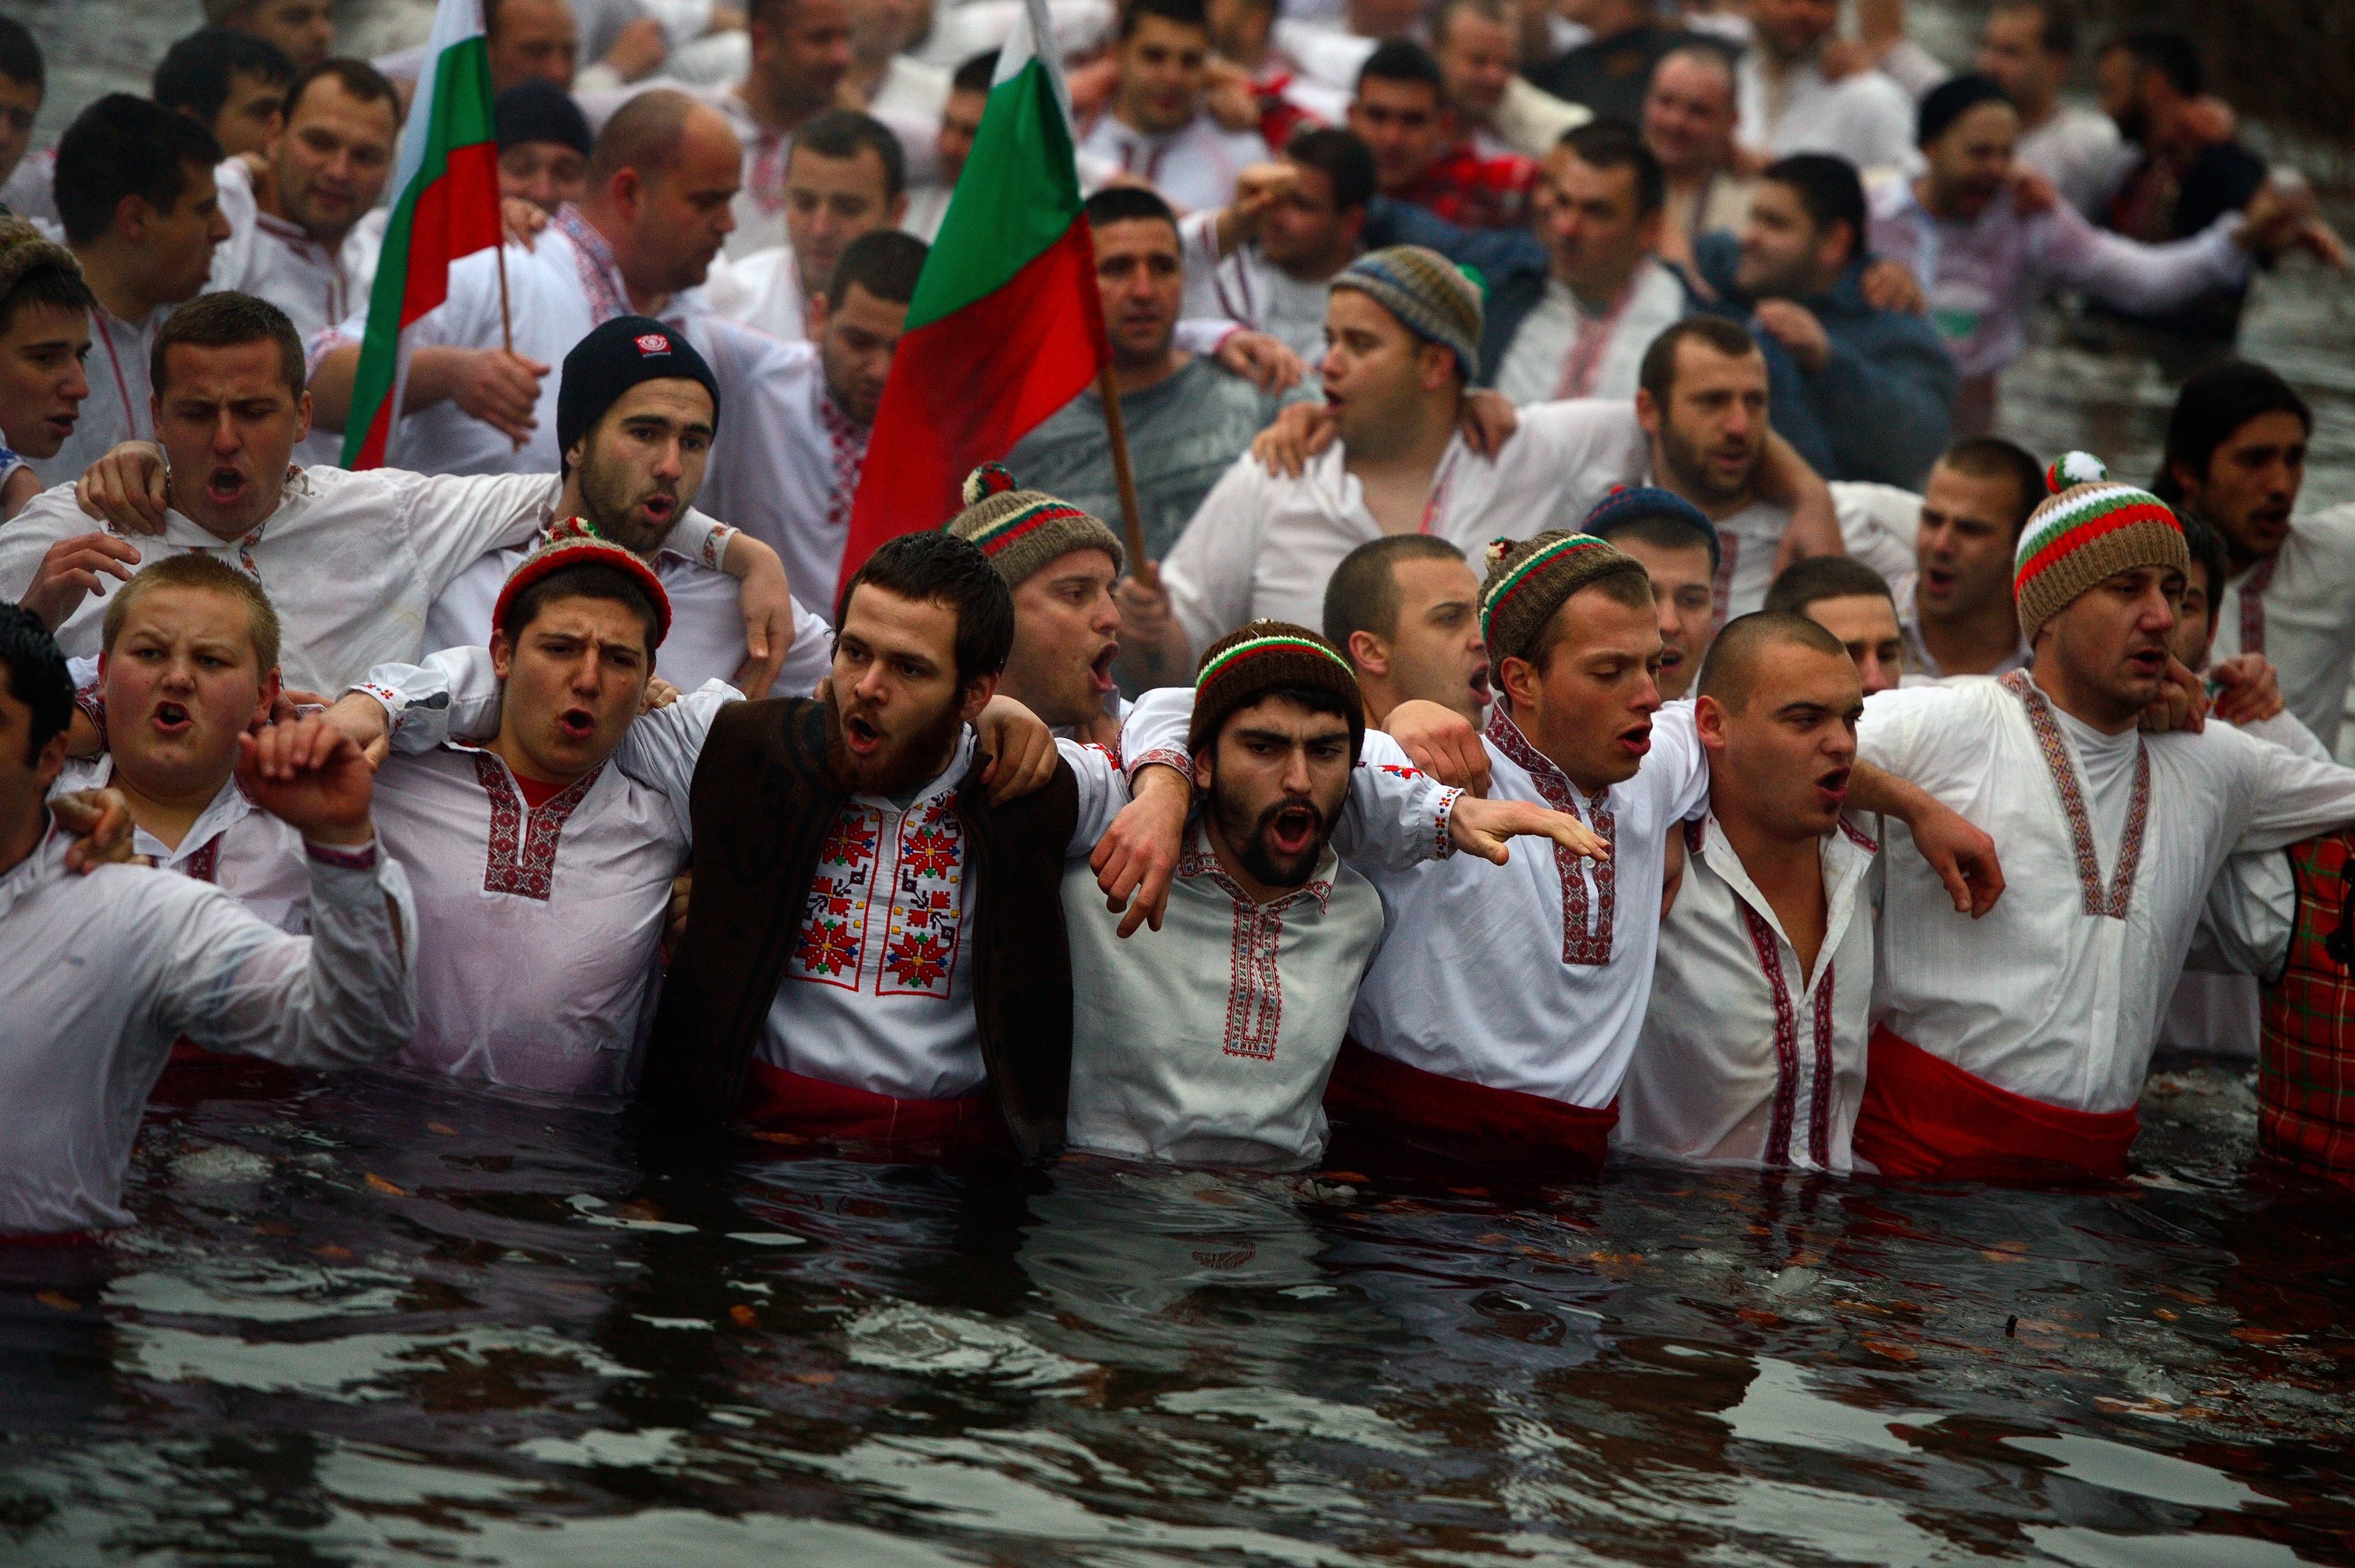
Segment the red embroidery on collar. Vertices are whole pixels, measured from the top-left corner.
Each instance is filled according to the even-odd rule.
[[[184,859],[178,869],[182,874],[195,880],[208,883],[217,883],[218,865],[222,834],[217,833],[204,844]]]
[[[1583,815],[1589,826],[1613,850],[1613,859],[1590,864],[1557,844],[1554,852],[1562,901],[1564,964],[1602,967],[1611,962],[1614,910],[1616,843],[1614,814],[1608,808],[1608,787],[1588,795]],[[1556,810],[1580,816],[1575,788],[1550,761],[1533,747],[1500,708],[1493,712],[1486,735],[1508,759],[1528,773],[1546,803]],[[1591,874],[1595,889],[1596,917],[1589,930],[1587,877]]]
[[[2137,737],[2136,770],[2127,820],[2110,888],[2105,891],[2088,814],[2077,773],[2049,701],[2024,671],[2015,670],[2000,677],[2000,685],[2019,699],[2060,796],[2070,828],[2081,891],[2083,914],[2126,920],[2147,823],[2149,769],[2147,744]]]
[[[838,406],[822,384],[816,388],[815,399],[822,425],[826,432],[834,482],[826,500],[825,521],[828,528],[847,528],[852,506],[860,480],[870,431],[855,423]]]
[[[1856,827],[1844,814],[1838,820],[1839,829],[1850,841],[1868,854],[1878,854],[1880,847],[1875,839]]]
[[[562,827],[602,773],[602,763],[526,815],[517,789],[503,763],[488,752],[473,752],[477,776],[489,799],[491,817],[484,885],[485,891],[546,901],[550,898],[553,869]]]
[[[567,204],[550,219],[550,226],[563,233],[574,247],[577,271],[595,324],[599,325],[632,312],[610,243],[581,217],[576,207]]]
[[[1222,1050],[1229,1055],[1272,1061],[1276,1052],[1283,1001],[1279,961],[1284,913],[1303,900],[1313,899],[1321,911],[1327,907],[1332,884],[1321,877],[1267,904],[1257,904],[1228,876],[1204,841],[1199,821],[1189,831],[1178,869],[1180,877],[1207,879],[1227,893],[1232,903],[1230,954],[1230,991]]]

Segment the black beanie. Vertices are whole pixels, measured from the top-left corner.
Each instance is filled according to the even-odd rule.
[[[626,315],[608,321],[582,338],[564,358],[557,410],[557,434],[559,453],[568,453],[623,394],[639,383],[654,379],[687,379],[699,382],[710,394],[716,428],[720,395],[709,364],[684,336],[663,323],[645,316]]]
[[[501,153],[520,143],[547,142],[571,147],[586,159],[592,152],[592,135],[583,112],[570,95],[545,78],[529,78],[498,93],[493,105],[496,144]]]
[[[2010,102],[2009,97],[1993,79],[1979,73],[1963,73],[1943,82],[1922,100],[1917,112],[1917,146],[1927,146],[1970,110],[1987,101]]]

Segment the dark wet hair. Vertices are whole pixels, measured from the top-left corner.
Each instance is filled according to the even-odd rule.
[[[1391,81],[1420,82],[1430,86],[1435,95],[1444,100],[1444,78],[1436,59],[1424,47],[1410,38],[1393,38],[1379,44],[1360,68],[1357,80],[1359,90],[1368,79]]]
[[[1695,695],[1710,697],[1733,712],[1746,708],[1765,649],[1779,644],[1794,644],[1847,660],[1847,648],[1824,626],[1801,613],[1770,608],[1733,618],[1718,633],[1704,656],[1694,688]],[[1842,561],[1847,558],[1812,558]]]
[[[69,243],[80,245],[94,240],[110,226],[122,198],[137,195],[159,213],[168,213],[200,183],[209,188],[212,167],[222,160],[223,152],[209,129],[191,117],[128,93],[111,93],[97,100],[70,123],[58,144],[54,183],[56,201]]]
[[[1377,190],[1377,176],[1371,153],[1362,140],[1346,129],[1311,125],[1294,133],[1282,151],[1284,158],[1324,174],[1332,186],[1336,213],[1365,207]]]
[[[1790,155],[1767,165],[1759,177],[1787,187],[1796,194],[1814,227],[1824,231],[1835,223],[1846,223],[1851,235],[1848,260],[1853,261],[1864,254],[1867,210],[1861,181],[1853,164],[1829,154],[1809,153]]]
[[[2217,530],[2188,513],[2177,512],[2177,519],[2181,528],[2191,565],[2206,570],[2206,618],[2208,630],[2211,637],[2218,623],[2221,602],[2230,573],[2229,552],[2224,539]]]
[[[1133,36],[1142,19],[1146,16],[1155,16],[1177,25],[1208,32],[1209,25],[1206,8],[1201,0],[1131,0],[1121,12],[1116,37],[1117,41],[1124,41]]]
[[[2030,514],[2048,494],[2045,469],[2033,454],[2016,443],[1999,437],[1983,436],[1957,440],[1941,453],[1936,463],[1974,477],[2008,477],[2017,490],[2010,530],[2015,539]]]
[[[1015,613],[1011,592],[987,555],[971,541],[934,528],[898,535],[879,547],[842,587],[836,607],[837,639],[853,595],[861,585],[875,587],[909,600],[943,605],[954,612],[957,622],[954,645],[957,678],[961,688],[1004,671],[1015,635]]]
[[[1556,146],[1568,149],[1582,162],[1603,170],[1628,169],[1634,172],[1637,216],[1647,216],[1661,209],[1665,199],[1665,174],[1657,159],[1643,141],[1638,131],[1623,121],[1606,118],[1591,121],[1563,133]]]
[[[846,247],[826,282],[826,295],[830,308],[838,307],[851,286],[858,285],[877,300],[903,304],[911,301],[930,250],[924,242],[897,229],[882,229],[862,235]]]
[[[1092,228],[1124,221],[1162,221],[1176,229],[1178,219],[1167,201],[1154,190],[1134,186],[1113,186],[1093,193],[1082,204],[1082,211]]]
[[[46,93],[46,72],[44,59],[37,42],[27,28],[12,16],[0,15],[0,75],[18,83],[29,85]]]
[[[2265,413],[2283,412],[2294,415],[2310,436],[2314,421],[2311,408],[2301,395],[2274,370],[2250,361],[2233,358],[2201,370],[2184,380],[2170,415],[2159,470],[2150,487],[2153,493],[2171,505],[2181,503],[2185,489],[2173,474],[2178,464],[2204,479],[2217,449],[2245,423]]]
[[[1826,599],[1876,596],[1894,602],[1888,581],[1870,566],[1850,557],[1828,555],[1805,558],[1776,575],[1763,602],[1763,610],[1803,615],[1809,605]]]
[[[287,90],[284,103],[284,113],[290,125],[296,107],[314,82],[325,78],[333,78],[348,96],[362,103],[382,101],[389,105],[397,130],[403,118],[400,98],[390,80],[368,61],[353,58],[333,57],[319,60],[298,73]]]
[[[14,604],[0,603],[0,671],[5,671],[7,693],[31,711],[28,744],[23,761],[27,766],[37,762],[43,746],[68,727],[74,710],[74,691],[64,658],[48,627],[30,612]]]
[[[174,42],[152,76],[152,97],[159,106],[192,114],[208,127],[226,104],[237,75],[250,75],[283,88],[294,79],[294,67],[278,48],[259,37],[222,28],[206,27]]]
[[[1685,340],[1698,340],[1724,357],[1744,357],[1760,352],[1756,342],[1742,324],[1722,316],[1701,315],[1685,317],[1662,330],[1648,347],[1639,368],[1639,386],[1650,393],[1656,403],[1665,409],[1672,394],[1676,378],[1677,350]]]
[[[898,197],[906,187],[906,153],[898,136],[875,117],[856,110],[831,110],[810,120],[794,133],[792,149],[841,161],[856,160],[862,151],[873,151],[881,162],[885,176],[886,201]]]

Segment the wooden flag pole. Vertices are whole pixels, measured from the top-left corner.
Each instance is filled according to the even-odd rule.
[[[1123,517],[1124,540],[1132,574],[1145,587],[1158,589],[1157,565],[1147,557],[1141,528],[1140,510],[1124,431],[1124,424],[1109,358],[1099,368],[1097,382]]]
[[[513,357],[511,322],[507,276],[504,260],[505,234],[505,215],[502,204],[498,237],[494,246],[499,283],[503,347],[509,357]],[[514,443],[514,450],[520,453],[525,445],[525,442],[517,438]]]

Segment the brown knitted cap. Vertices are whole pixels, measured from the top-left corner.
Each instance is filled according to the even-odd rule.
[[[19,217],[0,217],[0,301],[4,301],[27,274],[39,269],[55,268],[80,279],[81,273],[78,261],[65,247],[47,239],[34,224]]]
[[[1124,571],[1124,551],[1118,537],[1104,522],[1067,503],[1037,491],[1016,488],[1011,474],[998,464],[985,464],[965,479],[963,494],[966,507],[945,526],[945,531],[974,543],[985,551],[1010,591],[1064,553],[1082,549],[1099,549],[1110,554],[1116,574]]]
[[[1352,765],[1361,753],[1364,727],[1364,700],[1352,666],[1324,637],[1300,625],[1271,620],[1253,621],[1213,643],[1203,654],[1198,671],[1195,703],[1188,735],[1188,751],[1196,756],[1213,744],[1228,717],[1286,686],[1330,690],[1341,701],[1349,721]]]
[[[2189,553],[2180,526],[2170,508],[2151,493],[2109,480],[2105,467],[2087,453],[2073,452],[2058,460],[2047,474],[2051,495],[2037,507],[2023,528],[2015,555],[2015,600],[2021,637],[2031,644],[2042,624],[2091,588],[2120,571],[2151,564],[2189,573]]]
[[[1508,656],[1531,660],[1553,615],[1570,596],[1598,581],[1621,574],[1650,581],[1643,565],[1602,539],[1587,534],[1550,530],[1519,542],[1498,539],[1487,546],[1487,572],[1480,599],[1482,629],[1491,661],[1499,665]]]

